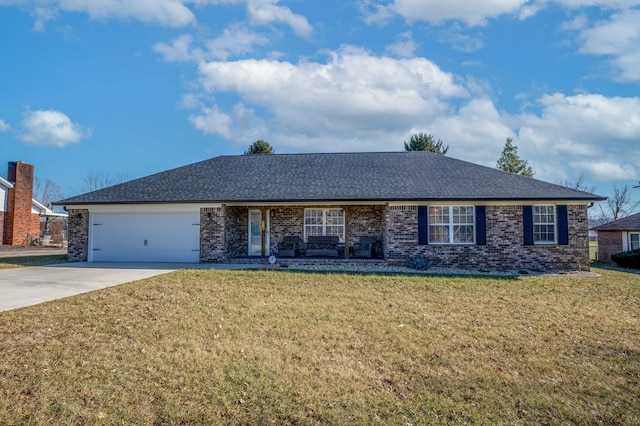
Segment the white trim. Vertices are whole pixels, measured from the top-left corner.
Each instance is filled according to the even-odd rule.
[[[7,189],[14,188],[14,185],[10,182],[0,176],[0,184],[6,187]]]
[[[629,238],[628,234],[630,234],[626,231],[622,231],[621,233],[622,243],[622,251],[625,252],[629,251]]]
[[[532,209],[533,239],[534,245],[554,245],[558,244],[558,212],[557,205],[551,204],[532,204]],[[545,241],[536,241],[535,237],[536,233],[535,229],[536,225],[553,225],[554,229],[554,241],[543,240]],[[536,214],[535,207],[553,207],[553,223],[549,222],[536,222],[535,219]]]
[[[268,256],[270,255],[270,210],[267,210],[265,214],[266,218],[265,223],[266,228],[265,231],[266,240],[265,247],[265,255]],[[251,253],[251,212],[260,212],[261,216],[261,223],[262,221],[262,211],[257,209],[248,209],[248,235],[247,256],[257,256]],[[262,254],[260,251],[260,256]]]
[[[94,244],[93,237],[94,231],[93,233],[94,225],[94,214],[90,210],[89,215],[88,228],[87,255],[87,261],[89,262],[93,262],[93,252]]]
[[[312,207],[317,206],[321,208],[324,207],[332,207],[337,206],[337,207],[361,205],[385,205],[390,204],[386,201],[353,201],[349,200],[339,201],[328,201],[319,200],[315,201],[307,201],[277,202],[266,201],[246,202],[231,202],[221,203],[226,206],[233,207],[262,207],[266,206],[273,207],[296,206]]]
[[[479,206],[516,206],[518,207],[528,205],[589,205],[592,201],[574,200],[554,200],[550,201],[544,200],[517,200],[505,201],[483,200],[435,200],[433,201],[397,202],[388,202],[388,206],[441,206],[456,205]]]
[[[475,206],[468,204],[463,205],[431,205],[427,207],[449,207],[448,219],[447,223],[427,223],[427,229],[428,241],[430,245],[476,245],[476,238],[477,228]],[[454,242],[454,233],[453,226],[467,226],[471,225],[473,229],[473,242]],[[471,207],[472,211],[472,223],[456,224],[453,221],[453,209],[456,207],[463,207],[461,208]],[[441,242],[431,241],[431,234],[430,230],[431,226],[445,226],[449,228],[449,242]],[[431,218],[431,212],[429,211],[428,217]]]
[[[628,249],[629,251],[633,250],[632,243],[631,244],[631,239],[632,235],[638,235],[640,239],[640,232],[628,232]]]
[[[176,203],[172,204],[125,204],[95,205],[79,205],[69,206],[68,209],[75,209],[79,210],[84,209],[94,213],[169,213],[192,212],[200,211],[201,208],[219,208],[223,206],[220,204],[183,204]]]
[[[346,231],[346,214],[344,208],[335,208],[339,206],[333,206],[329,207],[313,207],[305,208],[303,214],[303,241],[307,243],[307,230],[306,215],[307,211],[314,210],[322,210],[322,220],[323,236],[327,235],[326,232],[326,226],[337,226],[333,224],[327,225],[326,220],[326,215],[328,210],[340,210],[343,214],[342,235],[339,235],[340,242],[344,242]],[[317,225],[308,225],[311,226],[319,226]]]

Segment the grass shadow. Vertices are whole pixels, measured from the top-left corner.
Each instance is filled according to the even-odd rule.
[[[4,269],[20,267],[41,266],[64,263],[67,263],[67,254],[60,254],[58,255],[49,255],[27,256],[21,256],[0,258],[0,269]]]
[[[607,270],[619,272],[635,274],[637,275],[640,274],[640,270],[631,269],[625,268],[620,267],[616,265],[595,262],[591,264],[591,268],[595,268]]]

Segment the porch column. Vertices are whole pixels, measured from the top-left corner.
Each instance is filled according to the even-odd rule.
[[[349,236],[348,215],[348,207],[344,206],[346,207],[343,207],[344,215],[345,237],[344,249],[344,253],[345,259],[349,259]]]
[[[268,208],[262,207],[260,208],[261,214],[261,256],[264,257],[266,256],[266,222],[267,218],[266,216]]]

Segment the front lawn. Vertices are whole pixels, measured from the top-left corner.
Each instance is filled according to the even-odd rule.
[[[0,313],[0,424],[125,424],[129,425],[282,424],[640,424],[640,275],[600,269],[601,278],[555,277],[483,278],[300,273],[296,272],[187,270],[23,309]]]
[[[6,257],[0,257],[0,269],[4,269],[20,267],[35,266],[41,266],[45,265],[67,263],[67,254],[60,254],[58,255],[45,255]]]

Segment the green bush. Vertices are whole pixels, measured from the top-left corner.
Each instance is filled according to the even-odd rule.
[[[640,249],[631,251],[618,253],[612,255],[611,258],[618,266],[625,268],[636,269],[640,269]]]

